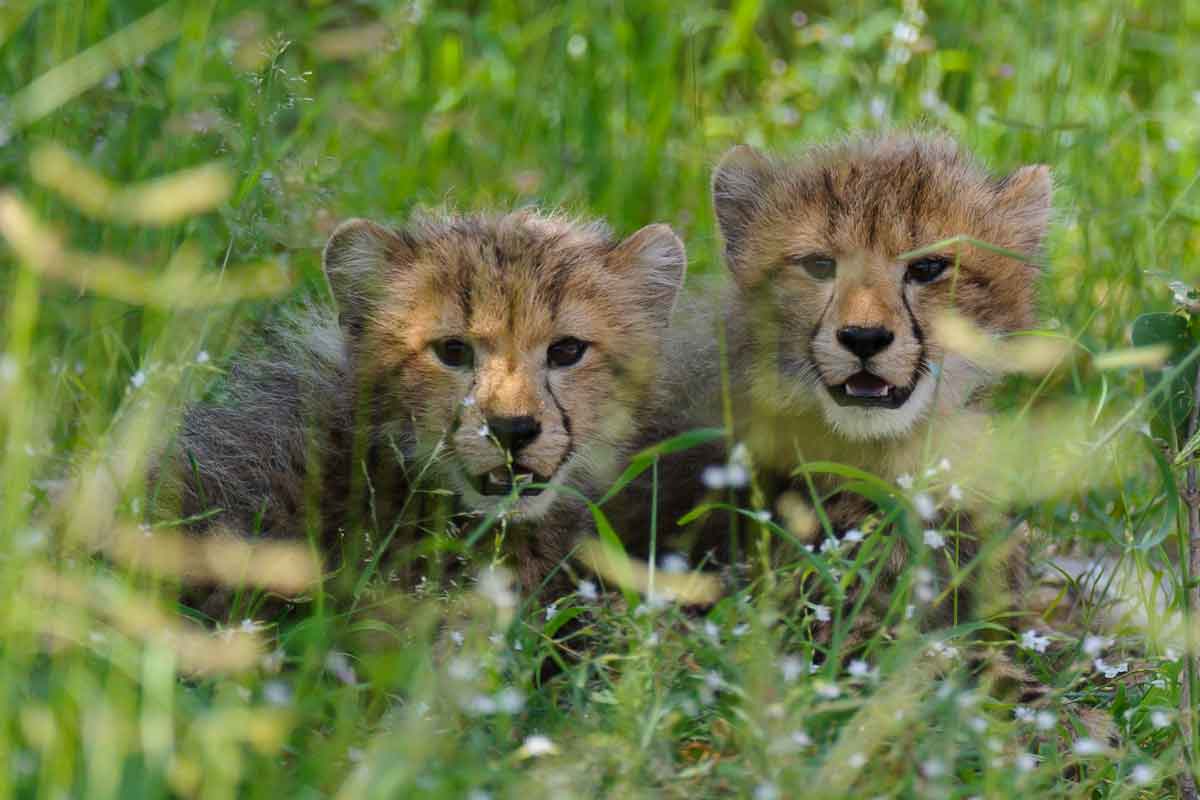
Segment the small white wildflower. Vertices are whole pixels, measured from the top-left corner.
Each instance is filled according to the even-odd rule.
[[[1069,519],[1072,524],[1077,524],[1081,521],[1081,517],[1078,511],[1072,511],[1069,516]]]
[[[1035,725],[1039,730],[1048,731],[1053,729],[1057,723],[1057,718],[1055,714],[1051,712],[1043,710],[1038,712],[1035,717]]]
[[[932,758],[925,761],[921,764],[921,770],[923,775],[929,779],[936,779],[945,775],[946,771],[946,766],[944,762],[939,759]]]
[[[797,730],[792,732],[790,738],[793,744],[801,748],[806,748],[812,745],[812,740],[806,732],[802,730]]]
[[[325,668],[332,673],[343,683],[349,685],[355,685],[357,682],[356,674],[346,654],[338,652],[330,652],[325,659]]]
[[[906,620],[911,619],[914,617],[916,610],[916,606],[913,604],[906,604],[904,616]]]
[[[15,381],[18,371],[17,362],[11,355],[4,353],[0,355],[0,383],[10,383]]]
[[[1147,764],[1138,764],[1131,770],[1130,777],[1134,785],[1143,786],[1149,785],[1154,780],[1155,774],[1154,768]]]
[[[753,512],[753,516],[759,523],[766,523],[771,521],[772,515],[769,510],[760,510]]]
[[[1035,718],[1035,713],[1030,709],[1028,707],[1019,705],[1014,708],[1014,718],[1019,721],[1024,722],[1032,722]]]
[[[351,747],[347,749],[347,758],[352,763],[361,763],[365,757],[364,751],[359,748]]]
[[[1128,662],[1121,662],[1117,664],[1109,664],[1101,658],[1094,659],[1093,665],[1096,671],[1103,673],[1106,678],[1114,678],[1128,671]]]
[[[927,520],[933,519],[936,514],[936,505],[929,494],[922,492],[914,496],[913,500],[914,506],[917,512],[922,519]]]
[[[740,464],[729,464],[725,470],[725,475],[726,485],[730,488],[743,488],[749,484],[749,472],[746,467]]]
[[[818,604],[813,604],[812,608],[815,618],[819,622],[827,622],[831,620],[831,610],[829,606]]]
[[[736,638],[740,638],[744,636],[749,632],[750,628],[749,624],[742,623],[732,628],[731,634]]]
[[[491,567],[482,571],[477,582],[477,592],[499,609],[505,610],[515,608],[519,600],[513,589],[513,576],[508,570],[498,567]]]
[[[867,760],[865,755],[861,753],[853,753],[847,760],[848,765],[853,769],[860,769],[865,765]]]
[[[472,789],[466,796],[466,800],[493,800],[492,795],[484,790],[478,789]]]
[[[792,656],[785,656],[779,660],[779,668],[783,678],[787,682],[793,682],[806,671],[804,663],[799,658]]]
[[[828,699],[837,699],[841,694],[841,689],[835,684],[823,681],[816,682],[815,689],[816,693],[823,698]]]
[[[711,465],[704,468],[701,474],[701,480],[704,486],[711,490],[717,490],[727,488],[729,485],[726,473],[725,467],[720,465]]]
[[[644,642],[646,646],[653,647],[657,646],[660,642],[660,637],[658,632],[652,632],[645,638]]]
[[[536,757],[553,754],[557,752],[558,748],[546,735],[534,734],[529,736],[525,739],[519,752],[525,757]]]
[[[754,800],[776,800],[779,796],[779,790],[771,783],[768,782],[757,785],[753,793]]]
[[[843,542],[854,543],[858,543],[864,540],[864,534],[859,528],[853,528],[846,532],[843,537]]]
[[[1074,754],[1085,757],[1101,754],[1105,748],[1097,741],[1088,737],[1081,737],[1074,742],[1073,747]]]
[[[668,553],[661,559],[660,568],[662,572],[670,574],[682,574],[689,571],[689,565],[687,559],[682,555],[675,553]]]
[[[714,691],[717,691],[724,687],[725,682],[719,672],[710,670],[705,676],[705,683],[708,688]]]
[[[834,553],[838,551],[840,547],[840,543],[836,538],[828,537],[821,543],[820,552],[823,554]]]
[[[1179,660],[1180,656],[1179,651],[1172,647],[1167,647],[1164,653],[1164,659],[1171,661],[1175,661]]]
[[[483,422],[477,430],[477,435],[481,438],[487,438],[490,434],[490,430],[487,424]]]
[[[711,620],[705,620],[703,629],[706,636],[713,641],[719,643],[720,639],[720,628]]]
[[[923,541],[928,547],[935,548],[939,548],[945,545],[945,538],[940,532],[934,529],[926,529],[923,534]]]
[[[471,407],[476,405],[476,397],[472,394],[467,394],[464,398],[460,404],[464,407]]]
[[[950,659],[956,659],[960,653],[957,648],[946,644],[944,641],[936,640],[931,643],[926,652],[930,655]]]
[[[869,663],[864,660],[856,659],[850,662],[848,666],[848,674],[854,678],[868,678],[872,673]]]
[[[292,700],[292,691],[288,684],[282,681],[274,680],[266,683],[263,687],[263,696],[266,701],[272,705],[279,706],[287,706],[291,704]]]
[[[584,601],[595,602],[599,597],[598,591],[596,585],[591,580],[580,580],[578,587],[578,594]]]
[[[547,606],[545,610],[545,620],[550,621],[558,613],[557,602],[553,602]]]
[[[200,364],[204,364],[209,362],[210,358],[209,353],[205,350],[200,350],[197,354],[195,358],[196,363]]]
[[[1172,716],[1167,712],[1160,710],[1154,710],[1150,716],[1150,721],[1154,728],[1161,729],[1168,727],[1172,722]]]
[[[143,386],[146,380],[146,375],[143,370],[139,370],[131,376],[130,381],[131,385],[135,388],[139,388]]]
[[[462,657],[455,657],[448,662],[447,669],[448,675],[452,678],[459,681],[468,681],[474,678],[478,672],[474,663],[466,658]]]
[[[968,724],[975,733],[982,734],[987,730],[988,726],[987,721],[984,717],[976,716],[969,719]]]
[[[1040,635],[1036,630],[1031,629],[1023,632],[1020,642],[1020,646],[1024,649],[1028,650],[1032,650],[1038,653],[1045,653],[1050,641],[1049,637]]]
[[[458,646],[462,646],[465,640],[464,634],[460,631],[456,630],[452,630],[450,633],[450,637],[453,642]]]
[[[1016,759],[1016,767],[1023,772],[1029,772],[1033,770],[1037,767],[1037,760],[1035,756],[1029,753],[1020,753]]]
[[[913,44],[919,39],[919,30],[911,24],[905,21],[899,21],[893,26],[892,35],[896,40],[905,44]]]
[[[569,57],[574,60],[579,60],[587,53],[588,47],[588,42],[586,38],[580,34],[576,33],[569,38],[567,44],[567,52]]]
[[[902,489],[909,490],[914,486],[914,480],[911,474],[901,474],[897,479],[897,483]]]
[[[949,459],[945,457],[942,457],[937,466],[937,469],[942,472],[948,472],[952,469],[951,463]]]
[[[1113,644],[1113,639],[1095,635],[1089,635],[1085,637],[1083,644],[1083,651],[1087,656],[1092,657],[1099,656],[1102,652]]]
[[[495,700],[497,709],[506,714],[513,715],[518,713],[524,708],[525,698],[521,691],[512,687],[506,687],[496,694]]]
[[[948,496],[951,501],[956,502],[960,502],[963,500],[964,496],[962,489],[958,484],[950,484],[948,491]]]

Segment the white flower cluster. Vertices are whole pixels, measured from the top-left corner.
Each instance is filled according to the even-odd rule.
[[[1039,653],[1045,653],[1050,643],[1050,637],[1039,634],[1037,630],[1031,629],[1023,632],[1020,641],[1020,645],[1023,649],[1030,650]]]
[[[704,468],[701,474],[701,480],[705,487],[712,490],[729,489],[740,489],[748,485],[750,474],[748,448],[742,443],[738,443],[732,450],[728,463],[724,465],[710,465]]]

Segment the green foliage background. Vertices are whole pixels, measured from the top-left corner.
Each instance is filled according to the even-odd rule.
[[[336,220],[353,215],[400,220],[415,204],[502,208],[534,202],[607,218],[620,233],[665,220],[686,240],[695,275],[722,270],[708,195],[709,171],[723,149],[739,141],[785,151],[846,132],[926,124],[954,132],[997,172],[1040,161],[1054,168],[1057,213],[1043,289],[1045,326],[1093,353],[1122,347],[1138,313],[1171,307],[1165,277],[1195,282],[1200,245],[1200,4],[1193,2],[808,3],[508,2],[458,4],[358,2],[25,2],[0,6],[0,182],[79,251],[114,255],[156,276],[186,242],[212,277],[247,263],[274,258],[301,283],[292,296],[322,291],[318,250]],[[781,640],[748,597],[723,602],[708,619],[607,608],[595,613],[592,634],[603,644],[542,686],[535,674],[564,611],[533,610],[510,625],[494,608],[466,613],[460,654],[445,653],[442,600],[405,605],[404,622],[366,623],[319,613],[270,635],[284,666],[203,679],[180,679],[170,643],[105,622],[88,602],[48,601],[29,590],[30,576],[54,569],[105,603],[138,591],[170,606],[170,592],[101,565],[55,555],[41,521],[50,480],[93,452],[107,453],[145,378],[177,403],[211,383],[244,327],[276,304],[265,300],[194,311],[140,307],[38,274],[6,247],[0,258],[0,664],[0,796],[451,796],[735,795],[774,796],[1174,796],[1181,749],[1174,713],[1179,667],[1144,630],[1124,631],[1130,652],[1147,655],[1138,686],[1092,680],[1077,641],[1064,635],[1056,656],[1029,654],[1031,667],[1059,689],[1054,736],[1014,721],[1012,704],[968,694],[961,668],[940,681],[917,665],[925,640],[872,649],[877,678],[850,684],[834,699],[806,676],[793,685],[780,678]],[[1079,543],[1176,580],[1162,543],[1179,505],[1138,438],[1136,414],[1120,440],[1141,477],[1061,497],[1030,511],[1058,548]],[[34,179],[30,157],[49,142],[64,146],[114,183],[140,182],[216,159],[234,176],[230,198],[213,211],[157,228],[92,218]],[[1139,371],[1094,371],[1084,359],[1036,382],[1016,382],[1001,398],[1011,408],[1031,398],[1079,398],[1092,413],[1129,410],[1145,390]],[[88,49],[110,67],[91,81],[68,69],[80,92],[33,119],[30,84]],[[1109,719],[1118,732],[1101,759],[1071,753],[1080,708]],[[173,30],[163,47],[112,47],[112,37],[157,10]],[[74,644],[51,637],[54,621],[74,613],[93,630]],[[464,708],[463,695],[499,699],[504,712]],[[527,736],[547,735],[557,753],[532,756]]]

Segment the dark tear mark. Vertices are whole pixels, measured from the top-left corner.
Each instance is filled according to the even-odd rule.
[[[547,375],[545,382],[545,387],[547,392],[551,398],[563,421],[564,430],[567,436],[567,446],[565,452],[567,454],[560,462],[559,466],[573,453],[574,449],[573,435],[571,419],[569,415],[558,399],[551,385],[549,375]]]
[[[921,346],[923,354],[925,347],[925,334],[917,318],[912,309],[907,296],[903,288],[901,288],[901,297],[905,310],[908,315],[910,320],[912,333]]]

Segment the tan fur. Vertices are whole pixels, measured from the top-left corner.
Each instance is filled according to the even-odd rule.
[[[418,474],[425,472],[424,486],[453,492],[457,510],[476,516],[496,509],[506,498],[480,494],[479,476],[494,470],[527,470],[589,496],[599,494],[613,481],[639,435],[639,407],[658,405],[656,377],[662,339],[685,266],[684,246],[666,225],[651,225],[618,244],[604,225],[525,211],[500,216],[416,216],[400,230],[356,219],[337,228],[325,251],[325,267],[337,305],[337,322],[326,308],[312,308],[270,331],[264,353],[236,360],[224,403],[197,405],[186,416],[165,494],[185,516],[217,508],[216,522],[242,532],[295,537],[316,526],[328,541],[362,528],[381,538],[409,502]],[[526,588],[533,588],[565,554],[587,523],[573,494],[548,490],[536,496],[524,495],[506,511],[508,553]],[[541,427],[532,441],[510,454],[491,429],[505,418],[528,418]],[[556,367],[548,361],[548,347],[567,336],[588,344],[577,364]],[[437,356],[438,343],[453,338],[469,344],[475,356],[467,366],[450,367]]]
[[[1001,180],[991,176],[949,137],[916,133],[856,138],[816,148],[792,159],[767,156],[743,146],[728,152],[714,173],[713,197],[733,286],[692,301],[711,310],[709,321],[693,320],[691,337],[677,337],[667,361],[673,368],[690,370],[690,427],[722,424],[725,418],[717,330],[726,336],[734,439],[748,444],[761,502],[771,509],[785,491],[809,495],[807,482],[793,474],[804,462],[829,461],[850,465],[892,480],[973,448],[985,434],[989,418],[980,401],[995,376],[944,348],[932,333],[932,320],[951,307],[991,334],[1004,334],[1034,325],[1037,266],[970,245],[937,254],[958,265],[926,285],[905,280],[908,264],[897,256],[962,233],[1037,260],[1050,211],[1050,180],[1046,167],[1026,167]],[[867,368],[894,386],[916,387],[901,408],[862,408],[835,404],[828,388]],[[728,456],[712,446],[667,467],[663,491],[673,505],[666,516],[706,498],[698,480],[702,466]],[[838,481],[819,477],[814,480],[835,535],[862,524],[873,508],[861,496],[837,492]],[[883,327],[894,337],[890,344],[864,361],[838,342],[838,331],[847,326]],[[978,550],[978,532],[969,518],[957,515],[942,522],[963,529],[959,560],[965,564]],[[729,524],[719,519],[700,532],[698,542],[727,553]],[[813,277],[801,264],[815,253],[836,259],[836,273],[826,281]],[[909,557],[901,541],[888,572],[897,575]],[[993,516],[979,531],[1001,526]],[[1012,575],[1020,571],[1010,558],[1005,567]]]
[[[1002,334],[1033,326],[1038,267],[969,245],[936,254],[957,266],[929,285],[907,283],[898,255],[962,234],[1037,258],[1050,210],[1050,178],[1045,167],[1025,167],[1002,181],[991,177],[948,137],[905,134],[857,139],[817,149],[796,160],[772,160],[746,148],[734,148],[713,175],[714,202],[726,244],[726,257],[737,287],[734,311],[728,315],[734,360],[752,428],[771,431],[767,443],[758,435],[756,452],[771,465],[786,469],[800,451],[807,458],[831,458],[895,476],[916,466],[910,443],[921,441],[931,419],[939,431],[954,437],[957,418],[995,377],[943,348],[930,331],[937,314],[952,307],[989,333]],[[838,331],[847,326],[881,326],[896,337],[890,346],[869,360],[871,372],[899,387],[930,380],[933,365],[941,368],[936,395],[917,408],[918,392],[900,409],[834,409],[826,387],[840,384],[863,367],[860,359],[836,341]],[[817,281],[795,262],[810,253],[828,254],[838,262],[835,279]],[[966,428],[977,428],[979,421],[967,419]]]

